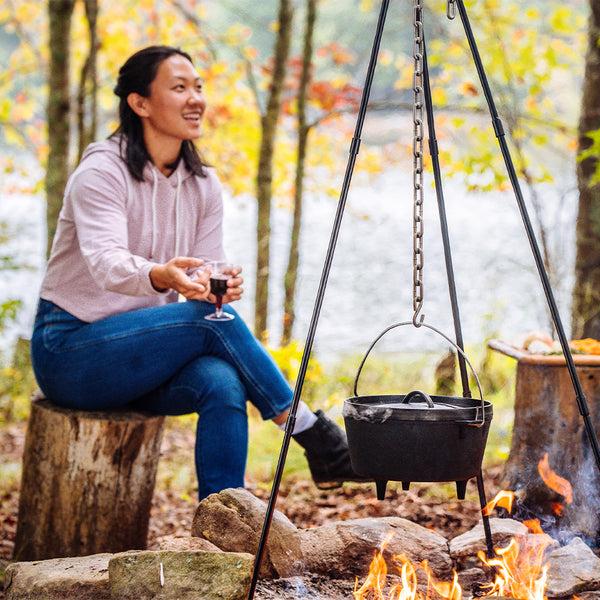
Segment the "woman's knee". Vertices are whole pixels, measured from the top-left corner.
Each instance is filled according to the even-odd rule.
[[[218,406],[222,409],[242,409],[245,413],[247,398],[246,391],[237,371],[233,366],[224,360],[213,356],[203,356],[194,360],[183,370],[187,373],[182,373],[186,380],[186,386],[192,386],[198,396],[199,403],[203,405],[208,404]]]

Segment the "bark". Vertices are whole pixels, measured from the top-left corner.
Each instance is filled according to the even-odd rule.
[[[271,227],[270,223],[271,211],[273,160],[275,141],[281,105],[281,100],[286,71],[286,63],[290,52],[293,13],[293,5],[291,0],[280,0],[278,23],[278,32],[275,46],[273,71],[266,111],[261,120],[262,134],[259,155],[257,178],[257,250],[255,300],[255,317],[254,328],[256,336],[260,339],[264,339],[267,328],[269,261]]]
[[[70,42],[71,23],[75,0],[48,0],[50,52],[49,87],[47,110],[49,155],[47,163],[45,184],[47,199],[47,255],[49,255],[62,202],[63,193],[69,173],[70,110],[71,106],[69,91]]]
[[[298,98],[298,143],[294,199],[294,209],[288,261],[284,282],[285,295],[284,300],[284,311],[281,345],[285,346],[291,342],[295,318],[295,297],[300,255],[299,248],[302,219],[305,165],[310,127],[307,123],[306,112],[306,102],[310,80],[313,52],[314,29],[317,16],[317,0],[307,0],[307,11],[304,38],[303,59]]]
[[[17,530],[15,545],[15,558],[19,560],[39,560],[58,557],[78,556],[145,548],[154,486],[165,417],[134,411],[91,412],[62,409],[43,399],[37,399],[32,403],[25,444]]]
[[[579,204],[576,231],[576,257],[572,315],[572,338],[590,337],[600,339],[600,184],[591,182],[596,171],[598,158],[592,157],[577,162],[577,174],[579,194]],[[588,49],[586,54],[581,111],[579,126],[579,146],[580,152],[590,147],[591,141],[587,134],[600,129],[600,48],[598,44],[600,33],[600,0],[590,0],[591,11],[588,29]]]

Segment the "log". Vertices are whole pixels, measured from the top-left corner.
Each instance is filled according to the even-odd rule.
[[[600,532],[600,476],[593,457],[564,356],[530,354],[498,341],[489,341],[489,347],[517,359],[514,408],[514,420],[510,451],[503,470],[502,488],[514,491],[520,508],[524,516],[541,519],[543,528],[545,516],[547,526],[577,534],[592,541],[596,540]],[[600,355],[573,355],[578,376],[589,407],[590,417],[596,434],[600,434]],[[548,486],[541,477],[537,466],[547,453],[550,470],[571,485],[572,500]],[[562,517],[555,513],[562,510]]]
[[[96,554],[146,548],[151,505],[165,420],[164,416],[132,410],[93,412],[60,408],[39,394],[33,396],[25,443],[14,558],[23,561]]]

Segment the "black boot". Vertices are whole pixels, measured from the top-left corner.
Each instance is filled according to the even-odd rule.
[[[312,427],[292,436],[304,449],[312,477],[318,489],[331,489],[341,486],[344,481],[366,481],[368,480],[355,474],[352,468],[346,435],[343,430],[325,416],[319,409],[316,413],[317,420]]]

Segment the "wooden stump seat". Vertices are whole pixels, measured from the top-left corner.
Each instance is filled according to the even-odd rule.
[[[94,554],[146,548],[149,519],[165,417],[133,410],[120,410],[92,412],[59,408],[37,391],[33,396],[25,443],[14,558],[21,561]]]
[[[564,356],[560,355],[537,355],[528,353],[498,340],[491,340],[488,344],[490,348],[517,360],[514,411],[515,411],[510,453],[504,467],[502,487],[515,492],[517,498],[536,515],[537,511],[551,515],[556,509],[556,503],[562,504],[561,523],[573,532],[594,540],[600,536],[600,478],[596,467]],[[581,386],[589,407],[590,416],[596,435],[600,435],[600,356],[588,355],[573,355],[574,361]],[[570,483],[573,498],[566,498],[550,488],[543,480],[538,470],[539,463],[547,453],[551,471]]]

